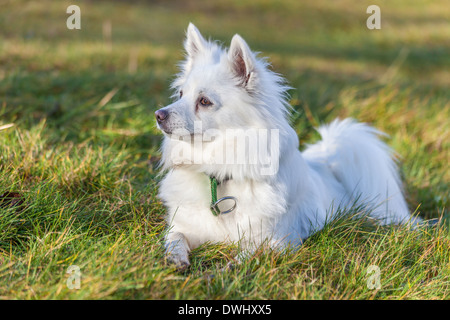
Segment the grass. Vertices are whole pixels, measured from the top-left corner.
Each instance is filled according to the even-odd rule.
[[[150,3],[142,1],[77,1],[82,13],[82,30],[67,30],[66,25],[68,1],[1,1],[0,37],[0,299],[450,299],[449,170],[449,43],[450,31],[448,7],[444,1],[378,1],[382,14],[382,29],[370,31],[365,26],[367,2],[317,0],[313,3],[260,1],[158,1]],[[224,274],[221,270],[237,252],[237,247],[220,244],[207,244],[193,251],[190,269],[179,271],[165,263],[162,243],[164,208],[157,197],[159,146],[161,135],[156,129],[153,114],[157,106],[169,103],[169,85],[182,54],[183,33],[189,21],[194,22],[204,34],[228,44],[233,34],[239,32],[254,49],[269,57],[275,70],[285,75],[293,88],[291,102],[295,110],[291,119],[302,144],[318,139],[313,127],[336,117],[350,116],[373,124],[390,135],[388,143],[397,150],[410,208],[423,218],[442,218],[440,226],[411,231],[401,227],[377,227],[365,219],[351,219],[354,209],[306,241],[300,250],[281,253],[263,249],[246,263]],[[82,274],[80,290],[69,289],[66,284],[69,265],[79,265]],[[368,267],[379,266],[381,289],[368,289]],[[101,32],[109,23],[112,27],[112,38]]]

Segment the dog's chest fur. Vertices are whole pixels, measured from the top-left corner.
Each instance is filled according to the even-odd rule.
[[[237,204],[236,209],[229,213],[216,216],[210,211],[211,195],[209,177],[204,174],[182,169],[175,169],[166,175],[161,184],[160,193],[165,204],[169,209],[166,217],[168,224],[172,225],[175,230],[170,231],[184,233],[191,247],[196,247],[204,242],[237,241],[251,238],[255,240],[266,236],[269,229],[273,229],[277,217],[265,214],[280,209],[271,207],[279,207],[280,203],[268,201],[270,197],[265,197],[271,188],[266,183],[251,181],[236,181],[232,179],[221,182],[217,188],[217,197],[232,196],[237,197]],[[171,190],[170,197],[163,197],[167,194],[164,190]]]

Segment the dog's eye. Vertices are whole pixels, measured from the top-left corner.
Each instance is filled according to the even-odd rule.
[[[212,103],[209,99],[205,97],[201,97],[199,101],[199,103],[203,106],[211,106],[212,104]]]

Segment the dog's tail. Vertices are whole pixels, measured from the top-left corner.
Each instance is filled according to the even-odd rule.
[[[403,193],[401,182],[396,164],[393,158],[393,152],[378,136],[387,135],[364,123],[359,123],[350,118],[343,120],[335,120],[331,124],[320,127],[318,130],[323,140],[305,150],[306,157],[313,155],[320,157],[323,162],[324,160],[335,177],[344,187],[347,193],[352,195],[353,200],[365,205],[372,211],[370,215],[380,220],[382,224],[408,222],[416,225],[417,221],[411,217]]]

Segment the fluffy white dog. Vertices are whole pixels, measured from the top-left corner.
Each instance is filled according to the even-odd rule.
[[[338,212],[356,205],[363,208],[382,223],[401,223],[412,221],[402,193],[401,183],[390,148],[377,137],[381,133],[368,125],[348,119],[335,121],[318,129],[323,139],[300,153],[298,137],[288,121],[290,107],[287,100],[287,87],[282,77],[269,70],[267,62],[255,55],[240,35],[235,35],[228,50],[221,47],[218,43],[205,40],[194,25],[190,23],[185,41],[186,59],[181,65],[181,71],[173,84],[175,102],[155,112],[159,129],[164,133],[162,165],[166,174],[160,185],[159,194],[167,208],[167,222],[169,227],[166,238],[167,257],[178,266],[189,266],[189,251],[207,242],[238,242],[246,255],[264,242],[276,247],[288,244],[298,245],[313,233],[319,230]]]

